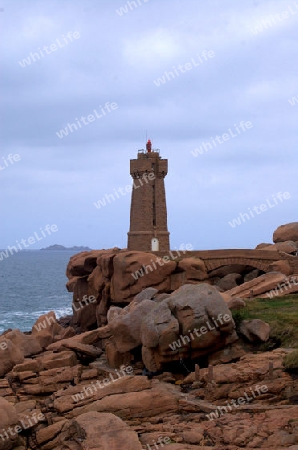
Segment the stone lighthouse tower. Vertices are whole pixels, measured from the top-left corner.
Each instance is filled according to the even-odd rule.
[[[130,229],[128,233],[128,250],[145,251],[149,252],[154,251],[168,252],[170,248],[169,243],[169,234],[167,226],[167,213],[165,193],[164,179],[167,174],[168,168],[168,160],[160,157],[159,150],[153,148],[149,139],[146,145],[146,150],[139,150],[137,159],[130,160],[130,173],[133,179],[133,185],[131,201],[130,220]]]

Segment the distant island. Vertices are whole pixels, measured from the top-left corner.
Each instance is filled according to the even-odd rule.
[[[64,250],[79,251],[88,251],[92,250],[88,247],[82,246],[78,246],[66,247],[62,245],[55,244],[44,248],[39,249],[42,250],[48,250],[52,251],[55,250],[59,250],[66,251]]]

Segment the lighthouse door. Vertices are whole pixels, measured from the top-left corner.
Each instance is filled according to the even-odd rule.
[[[151,251],[159,251],[159,240],[156,238],[152,238],[151,243]]]

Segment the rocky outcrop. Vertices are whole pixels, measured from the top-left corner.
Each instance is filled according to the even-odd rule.
[[[280,349],[260,354],[245,354],[241,346],[234,344],[213,354],[212,361],[214,365],[207,368],[198,368],[185,377],[180,372],[166,373],[155,376],[151,379],[141,375],[143,366],[136,363],[113,370],[106,364],[104,354],[88,365],[79,363],[72,354],[43,352],[37,359],[28,357],[23,363],[15,366],[7,378],[0,379],[0,429],[4,439],[0,439],[0,449],[7,450],[14,448],[25,450],[37,448],[41,450],[131,449],[154,448],[166,448],[170,450],[189,450],[215,448],[219,450],[236,450],[240,448],[261,448],[265,450],[287,448],[298,446],[298,438],[295,418],[298,414],[298,406],[294,404],[298,394],[297,382],[283,368],[283,358],[291,350]],[[173,302],[178,313],[183,315],[183,307],[191,302],[189,298],[183,306],[182,297]],[[88,331],[81,342],[90,342],[96,336]],[[64,360],[65,365],[48,366],[48,361]],[[218,302],[214,299],[210,314]],[[233,358],[232,365],[226,362]],[[57,360],[53,355],[60,356]]]
[[[276,243],[290,241],[294,241],[294,242],[298,241],[298,222],[293,222],[283,225],[280,226],[274,231],[273,236],[273,242]]]
[[[168,297],[158,302],[137,296],[129,305],[122,309],[118,307],[111,307],[108,316],[108,325],[111,331],[113,342],[117,351],[122,354],[142,346],[142,353],[143,361],[148,370],[154,372],[162,369],[164,365],[173,362],[177,362],[182,358],[193,360],[194,359],[216,351],[237,340],[234,323],[229,308],[217,290],[208,284],[200,284],[198,285],[184,285]]]
[[[298,271],[298,259],[294,256],[292,251],[297,244],[288,242],[269,246],[268,250],[224,250],[196,251],[172,250],[167,254],[121,250],[117,248],[105,250],[95,250],[74,255],[69,262],[66,273],[68,278],[67,289],[73,293],[73,315],[70,325],[78,334],[107,324],[107,314],[111,306],[123,307],[129,304],[138,293],[150,287],[158,290],[159,295],[169,295],[174,291],[186,284],[198,284],[205,283],[218,286],[220,290],[229,291],[242,285],[242,283],[256,279],[265,272],[274,271],[279,271],[288,276],[294,274]],[[115,344],[110,341],[110,350]]]

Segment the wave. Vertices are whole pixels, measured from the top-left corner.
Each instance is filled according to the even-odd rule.
[[[55,308],[33,311],[12,311],[1,314],[0,333],[2,333],[9,328],[17,328],[23,331],[30,331],[35,321],[42,315],[47,313],[51,311],[55,312],[57,318],[73,314],[72,308],[67,306]]]

